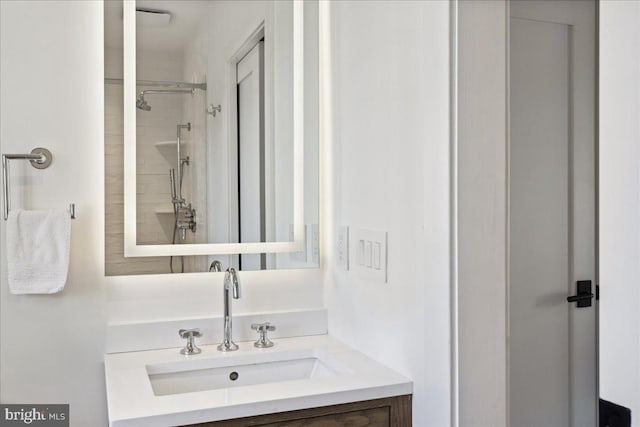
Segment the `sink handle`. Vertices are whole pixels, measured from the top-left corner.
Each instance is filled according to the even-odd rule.
[[[276,329],[275,325],[271,325],[268,321],[264,323],[258,323],[260,324],[255,323],[251,324],[251,329],[259,332],[268,331],[275,331]]]
[[[276,329],[275,325],[271,325],[268,321],[264,323],[257,323],[251,324],[251,329],[257,331],[260,335],[258,340],[253,344],[257,348],[268,348],[274,346],[273,342],[268,339],[267,333],[270,331],[275,331]]]
[[[198,338],[202,336],[200,329],[196,328],[192,329],[180,329],[179,332],[180,338],[187,339],[187,343],[184,348],[180,350],[180,354],[187,355],[197,354],[201,353],[201,349],[195,344],[194,338]]]
[[[194,337],[198,337],[198,338],[202,336],[201,332],[199,328],[196,328],[192,329],[181,329],[179,330],[179,334],[181,338],[187,338],[187,340],[190,336]]]

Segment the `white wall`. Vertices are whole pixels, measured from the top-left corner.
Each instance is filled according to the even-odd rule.
[[[330,334],[414,380],[413,421],[416,426],[450,426],[449,245],[449,6],[448,2],[341,1],[330,3],[329,48],[325,79],[328,114],[324,121],[327,146],[325,167],[333,207],[323,230],[330,241],[324,255],[329,254],[332,265],[327,277],[326,289]],[[333,250],[335,227],[341,225],[378,229],[388,231],[388,283],[379,283],[361,278],[356,271],[343,272],[336,268]]]
[[[640,1],[602,1],[600,5],[600,179],[600,198],[599,205],[600,227],[600,393],[602,398],[630,408],[632,412],[633,426],[640,426],[640,278],[640,34]]]
[[[4,242],[5,221],[1,221],[3,255],[0,296],[0,400],[4,403],[70,403],[71,426],[96,426],[105,424],[106,410],[102,362],[105,337],[103,202],[103,65],[102,4],[98,2],[56,1],[0,2],[0,4],[1,73],[1,152],[29,152],[33,147],[44,146],[53,152],[54,162],[47,170],[36,170],[24,162],[12,162],[14,206],[26,208],[65,208],[69,202],[76,202],[77,219],[73,222],[69,279],[63,292],[55,295],[11,295],[8,291]]]

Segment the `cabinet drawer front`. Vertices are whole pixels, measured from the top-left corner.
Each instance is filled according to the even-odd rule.
[[[390,420],[389,407],[383,407],[330,415],[322,416],[310,418],[272,423],[262,425],[259,427],[366,427],[390,427]]]

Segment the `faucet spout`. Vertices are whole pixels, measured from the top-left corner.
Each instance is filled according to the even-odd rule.
[[[238,299],[241,297],[240,292],[240,286],[236,270],[232,267],[227,270],[229,271],[230,269],[230,275],[229,273],[230,281],[232,284],[232,289],[233,299]]]
[[[209,270],[209,272],[221,272],[222,270],[222,264],[217,260],[213,260],[210,265]]]
[[[233,342],[232,333],[232,299],[240,299],[240,286],[237,272],[234,267],[229,267],[226,272],[224,280],[223,293],[224,308],[223,323],[224,338],[222,343],[216,348],[220,351],[226,352],[229,351],[234,351],[238,349],[238,345]]]

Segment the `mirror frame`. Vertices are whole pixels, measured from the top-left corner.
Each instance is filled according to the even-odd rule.
[[[291,252],[304,251],[304,25],[304,1],[293,0],[293,171],[293,205],[294,211],[293,220],[294,241],[276,242],[185,244],[137,245],[137,213],[136,186],[137,182],[136,163],[136,79],[136,0],[123,0],[123,46],[124,124],[124,257],[130,257],[241,254]]]

